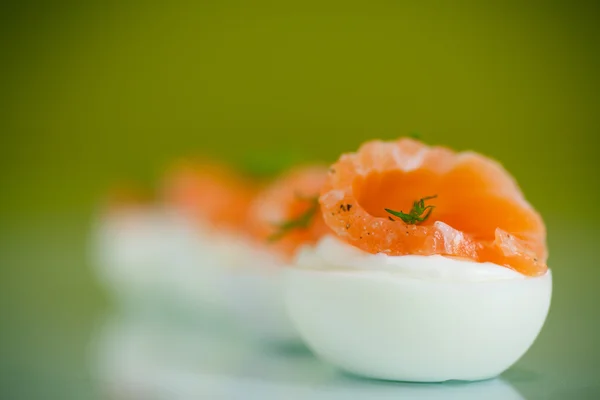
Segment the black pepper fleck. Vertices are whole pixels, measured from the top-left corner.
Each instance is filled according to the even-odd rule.
[[[390,221],[394,221],[394,219],[392,217],[388,216],[388,218]]]
[[[350,210],[352,206],[352,204],[348,204],[346,205],[347,211],[351,211]]]

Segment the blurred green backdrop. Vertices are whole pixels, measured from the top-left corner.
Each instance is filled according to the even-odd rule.
[[[306,3],[174,2],[94,2],[50,4],[5,3],[1,17],[0,202],[1,390],[10,397],[88,397],[88,379],[83,352],[91,327],[107,303],[88,268],[85,246],[94,205],[110,184],[125,178],[152,184],[170,159],[182,154],[207,153],[269,173],[296,161],[318,159],[331,160],[369,138],[391,139],[418,130],[427,142],[480,151],[501,160],[517,178],[529,199],[548,221],[551,258],[556,284],[553,310],[546,329],[523,363],[552,366],[560,358],[566,372],[548,369],[548,375],[581,377],[598,370],[598,349],[590,344],[600,329],[594,288],[599,276],[592,249],[598,240],[599,204],[600,48],[599,8],[592,2],[538,2],[411,3],[375,2]]]

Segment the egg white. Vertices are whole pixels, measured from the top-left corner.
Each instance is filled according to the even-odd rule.
[[[261,341],[282,344],[293,344],[302,343],[287,313],[284,302],[283,283],[283,272],[290,264],[262,244],[240,238],[234,251],[230,252],[228,263],[227,290],[226,294],[230,312],[240,327],[251,336]]]
[[[140,207],[120,211],[103,216],[97,221],[92,244],[93,248],[94,264],[103,283],[126,304],[142,304],[155,306],[159,303],[168,303],[187,310],[211,311],[222,308],[225,301],[223,297],[223,241],[230,242],[225,236],[208,230],[173,211],[157,207]]]
[[[294,268],[287,269],[285,278],[287,310],[301,337],[317,355],[343,369],[356,374],[379,379],[424,382],[455,380],[479,380],[494,377],[510,367],[528,350],[542,328],[549,309],[552,287],[551,272],[536,278],[526,277],[505,267],[488,263],[483,264],[437,256],[403,256],[371,255],[331,238],[324,238],[316,247],[303,249]]]
[[[201,319],[209,315],[210,321],[235,322],[239,328],[259,340],[283,343],[300,343],[299,338],[286,312],[282,286],[282,272],[289,264],[263,245],[256,243],[241,233],[233,231],[206,227],[174,211],[158,207],[139,207],[119,211],[101,216],[95,224],[92,245],[93,263],[102,282],[115,295],[123,306],[150,309],[154,312],[171,312],[174,308],[188,316]]]

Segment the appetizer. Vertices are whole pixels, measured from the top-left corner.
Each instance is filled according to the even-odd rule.
[[[285,343],[298,342],[299,338],[286,313],[283,301],[282,271],[291,264],[298,249],[304,245],[313,245],[326,233],[330,231],[323,221],[318,202],[319,193],[327,177],[327,168],[319,166],[300,166],[284,173],[257,194],[249,209],[248,222],[253,239],[252,246],[248,251],[241,252],[237,263],[239,267],[230,274],[231,289],[229,297],[232,301],[232,309],[243,326],[260,339],[275,342]]]
[[[229,300],[226,293],[226,286],[230,267],[238,261],[243,254],[247,254],[249,246],[247,238],[248,228],[247,215],[250,204],[256,190],[255,183],[228,166],[214,161],[185,159],[180,161],[169,168],[163,180],[162,191],[164,207],[178,216],[181,223],[179,232],[172,234],[170,240],[177,240],[180,244],[177,252],[171,252],[164,268],[178,281],[173,290],[181,292],[187,303],[196,303],[202,310],[221,317],[227,312]]]
[[[365,143],[356,153],[343,154],[330,168],[319,199],[322,215],[333,234],[324,236],[315,246],[304,248],[286,274],[286,299],[288,312],[302,338],[317,355],[349,372],[373,378],[408,381],[480,380],[496,376],[511,366],[528,350],[543,326],[550,304],[552,280],[547,264],[546,230],[541,217],[527,201],[513,178],[498,162],[472,152],[456,152],[443,147],[431,147],[412,139],[405,138],[393,142],[373,141]]]

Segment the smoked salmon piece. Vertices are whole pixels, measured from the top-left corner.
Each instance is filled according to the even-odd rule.
[[[474,152],[456,152],[444,147],[430,147],[416,140],[405,138],[393,142],[373,141],[363,144],[356,153],[344,154],[330,169],[319,200],[325,222],[340,238],[369,253],[384,253],[390,255],[442,255],[467,259],[478,262],[491,262],[511,268],[528,276],[542,276],[547,269],[546,229],[541,217],[526,200],[512,176],[497,162]]]
[[[327,179],[327,168],[323,166],[316,166],[312,165],[293,168],[276,179],[257,195],[251,206],[249,214],[249,222],[254,236],[261,241],[268,244],[272,249],[288,260],[293,256],[299,246],[305,244],[312,244],[319,240],[324,234],[331,232],[324,222],[319,207],[318,200],[320,192]]]
[[[171,167],[168,171],[164,180],[163,195],[166,204],[179,210],[185,214],[201,223],[207,223],[213,226],[237,229],[246,229],[248,209],[256,191],[256,187],[253,183],[226,165],[214,162],[193,160],[182,160]]]

